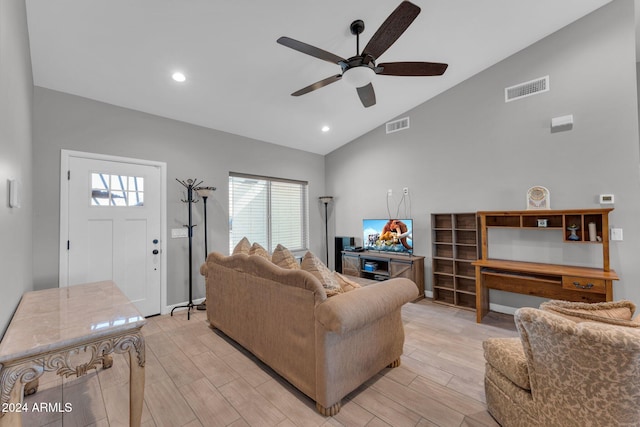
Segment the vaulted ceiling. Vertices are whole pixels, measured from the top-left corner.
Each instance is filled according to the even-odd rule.
[[[279,36],[288,36],[346,58],[356,54],[356,42],[348,27],[353,20],[362,19],[366,25],[360,43],[361,49],[381,24],[399,4],[399,0],[306,1],[296,0],[251,1],[246,0],[26,0],[34,79],[35,85],[206,127],[320,154],[325,154],[360,136],[602,6],[612,0],[482,0],[412,0],[423,10],[408,30],[380,57],[378,62],[407,61],[448,62],[449,68],[441,77],[404,77],[375,75],[373,81],[378,103],[370,108],[363,107],[354,89],[343,80],[297,98],[289,94],[312,83],[341,72],[339,66],[301,53],[276,43]],[[183,72],[187,80],[182,83],[174,82],[170,76],[176,71]],[[322,126],[328,126],[330,130],[322,133]]]

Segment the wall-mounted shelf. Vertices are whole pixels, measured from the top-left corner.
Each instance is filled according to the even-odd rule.
[[[613,208],[601,209],[501,211],[478,212],[481,240],[481,258],[475,262],[477,323],[489,312],[489,289],[494,289],[555,299],[589,302],[611,301],[613,297],[612,281],[618,280],[617,274],[610,269],[608,215]],[[591,268],[550,264],[488,259],[488,230],[492,228],[547,229],[562,230],[563,242],[570,244],[602,244],[602,268]],[[590,240],[588,229],[591,222],[595,225],[594,241]],[[567,228],[577,226],[574,239],[570,237],[573,233]]]

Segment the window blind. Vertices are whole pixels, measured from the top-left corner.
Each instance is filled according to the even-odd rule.
[[[230,245],[230,253],[238,242],[245,236],[252,242],[258,243],[272,252],[277,244],[281,244],[293,251],[306,250],[308,246],[308,199],[306,182],[233,173],[229,175]]]

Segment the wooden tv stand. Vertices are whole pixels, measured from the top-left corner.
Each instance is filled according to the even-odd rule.
[[[371,251],[356,252],[346,251],[342,251],[342,261],[343,269],[341,273],[352,276],[377,280],[385,280],[393,278],[402,277],[412,280],[417,286],[419,293],[418,299],[424,298],[424,256],[406,255],[399,255],[390,253]],[[377,265],[377,269],[372,271],[366,270],[364,264],[371,261]]]
[[[479,212],[482,252],[482,258],[473,263],[476,270],[476,308],[477,322],[480,323],[489,310],[489,289],[493,289],[553,299],[587,302],[598,302],[613,300],[612,282],[619,279],[616,273],[609,268],[609,247],[608,214],[612,209],[587,209],[585,210],[540,210]],[[493,227],[516,228],[558,229],[563,231],[563,241],[570,244],[601,244],[603,249],[603,268],[592,268],[563,265],[492,259],[488,258],[488,229]],[[589,223],[595,223],[598,241],[590,241],[586,231]],[[579,226],[577,234],[579,240],[570,240],[571,232],[566,228],[574,224]],[[546,219],[547,227],[538,227],[538,219]]]

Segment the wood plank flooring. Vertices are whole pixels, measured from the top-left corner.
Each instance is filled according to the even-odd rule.
[[[151,318],[143,330],[146,342],[146,381],[142,426],[233,426],[369,426],[498,426],[485,409],[483,384],[484,366],[482,342],[486,337],[517,336],[512,317],[491,313],[481,325],[475,324],[475,312],[439,305],[427,299],[403,306],[406,339],[401,367],[383,371],[343,399],[342,411],[329,419],[318,414],[312,401],[235,343],[208,326],[205,311],[194,312],[188,321],[185,312]],[[128,356],[115,355],[112,369],[93,371],[81,378],[62,379],[53,373],[42,375],[39,392],[24,399],[29,407],[46,402],[71,405],[71,412],[30,412],[23,415],[23,426],[126,426],[128,422]]]

